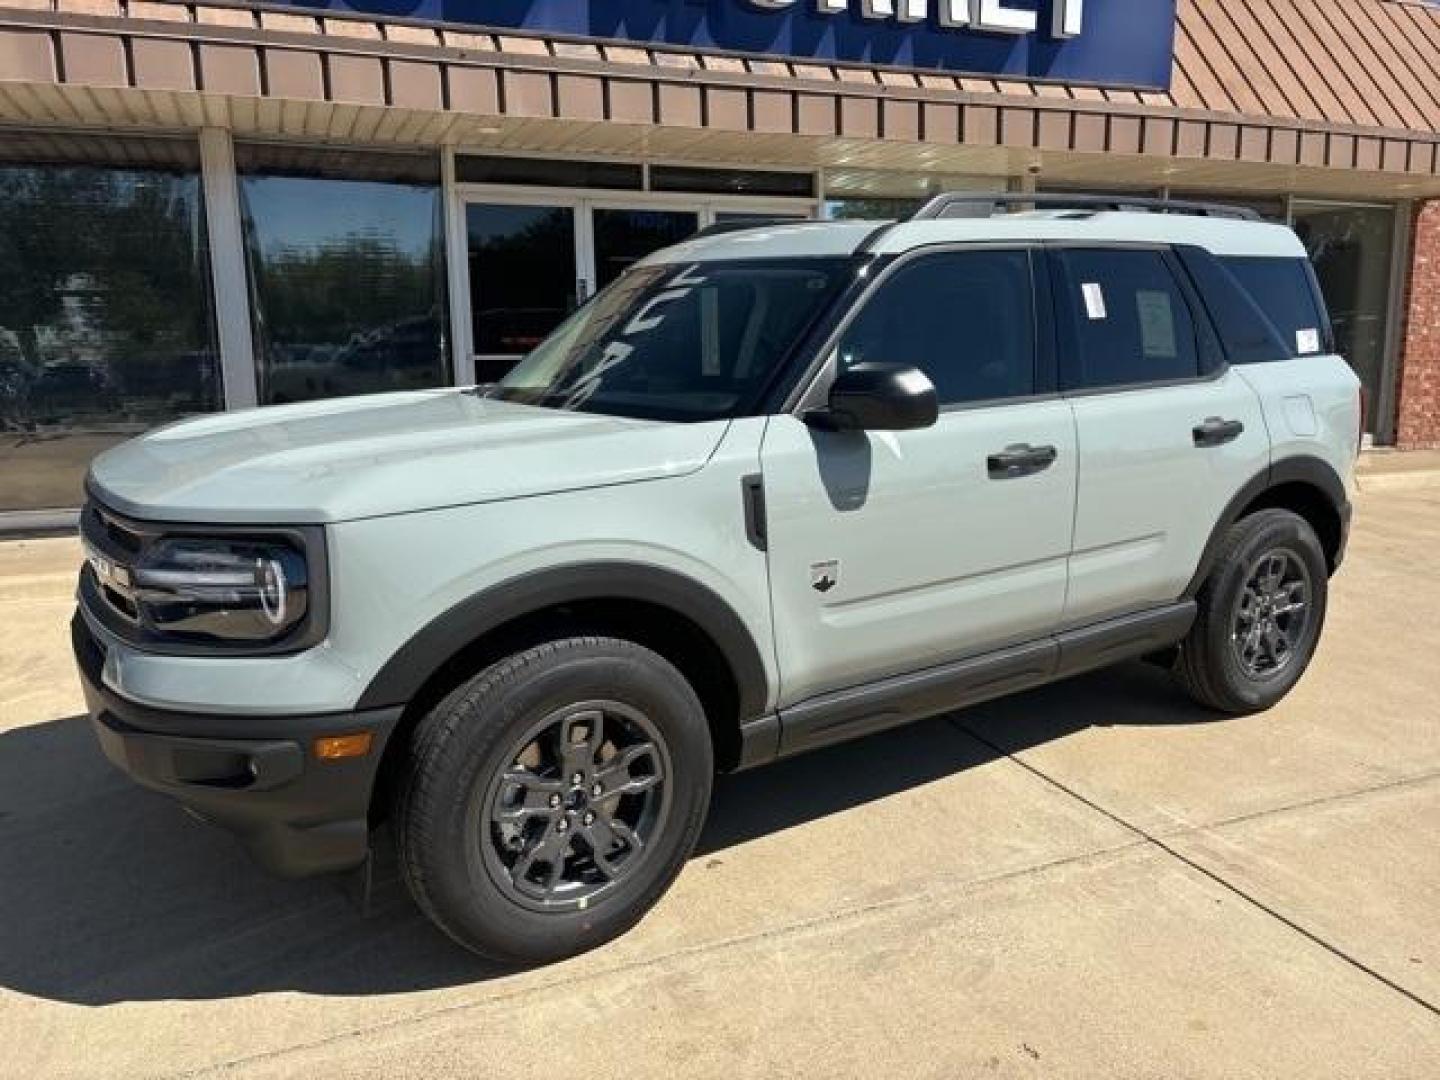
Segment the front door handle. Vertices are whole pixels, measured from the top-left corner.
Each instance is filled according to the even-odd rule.
[[[1244,424],[1237,420],[1226,420],[1219,417],[1209,417],[1192,429],[1194,443],[1196,447],[1215,447],[1232,441],[1240,436],[1244,430]]]
[[[1058,459],[1058,451],[1053,445],[1035,446],[1028,444],[1015,444],[987,457],[987,468],[990,479],[1010,479],[1032,475],[1048,468]]]

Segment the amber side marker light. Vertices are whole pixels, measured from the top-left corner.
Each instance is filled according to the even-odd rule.
[[[313,744],[313,751],[316,758],[322,760],[338,760],[365,756],[370,750],[372,743],[372,734],[367,732],[344,735],[317,737]]]

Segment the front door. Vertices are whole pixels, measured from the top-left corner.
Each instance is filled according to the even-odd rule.
[[[820,693],[1045,636],[1062,615],[1076,488],[1076,444],[1071,407],[1064,400],[1044,399],[1049,376],[1038,372],[1031,252],[1024,250],[952,250],[910,258],[890,271],[842,334],[832,364],[840,367],[863,362],[910,364],[926,372],[937,387],[943,412],[934,427],[906,432],[822,432],[789,415],[769,420],[762,448],[771,586],[783,707]],[[1031,466],[1008,468],[999,456],[1024,446],[1036,452]]]

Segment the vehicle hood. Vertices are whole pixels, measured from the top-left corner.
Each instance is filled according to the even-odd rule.
[[[243,523],[325,523],[679,476],[701,468],[722,438],[727,422],[684,424],[616,418],[487,400],[462,389],[372,395],[239,411],[185,421],[146,434],[101,455],[91,464],[90,487],[112,509],[138,518],[171,521]]]

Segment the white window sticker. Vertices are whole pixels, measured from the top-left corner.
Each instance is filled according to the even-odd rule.
[[[1107,318],[1107,313],[1103,291],[1099,283],[1083,283],[1081,287],[1089,320],[1102,320]]]
[[[1170,294],[1163,291],[1139,290],[1136,294],[1136,302],[1143,354],[1147,358],[1175,359],[1178,355],[1175,323]]]
[[[1320,352],[1320,337],[1318,329],[1312,328],[1304,328],[1296,330],[1296,349],[1301,356]]]

